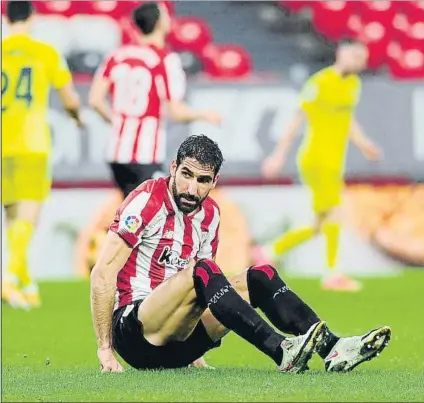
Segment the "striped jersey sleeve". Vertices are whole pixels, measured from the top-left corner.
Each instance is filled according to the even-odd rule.
[[[134,248],[138,246],[141,242],[146,228],[157,213],[163,202],[162,192],[158,192],[156,188],[156,180],[149,180],[140,185],[136,190],[131,193],[117,211],[113,221],[109,228],[113,232],[117,234],[126,242],[129,247]]]

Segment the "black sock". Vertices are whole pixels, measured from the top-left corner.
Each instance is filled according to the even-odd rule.
[[[316,313],[286,285],[273,267],[268,265],[250,267],[247,274],[247,282],[251,304],[255,308],[260,308],[268,318],[280,331],[298,336],[306,333],[312,325],[320,321]],[[329,331],[326,345],[318,349],[318,353],[322,358],[326,357],[339,338]]]
[[[233,331],[241,337],[252,344],[275,361],[277,365],[281,365],[283,352],[281,346],[281,342],[286,338],[277,333],[233,288],[217,265],[213,261],[204,259],[198,262],[195,266],[193,275],[195,288],[199,302],[203,306],[208,306],[215,318],[227,328]]]

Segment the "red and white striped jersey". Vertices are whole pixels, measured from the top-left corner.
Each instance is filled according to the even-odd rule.
[[[117,298],[115,309],[129,304],[137,300],[145,298],[160,284],[182,269],[186,268],[192,259],[197,260],[204,258],[214,259],[216,255],[219,241],[218,235],[219,231],[220,215],[218,205],[209,197],[204,200],[202,207],[196,214],[186,215],[181,212],[176,205],[173,197],[168,188],[169,177],[149,180],[143,183],[130,194],[118,210],[109,229],[118,234],[133,250],[117,277]]]
[[[178,55],[166,49],[160,49],[152,45],[139,46],[129,45],[115,50],[105,61],[96,73],[110,80],[111,85],[110,89],[113,117],[112,132],[109,139],[107,150],[107,158],[108,162],[150,164],[163,162],[165,158],[166,145],[161,116],[162,116],[163,101],[176,100],[182,100],[185,94],[186,82],[186,77],[181,65],[181,61]]]

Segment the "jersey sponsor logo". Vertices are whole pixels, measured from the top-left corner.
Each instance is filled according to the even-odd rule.
[[[179,253],[173,250],[168,246],[166,246],[163,250],[161,255],[158,261],[159,261],[160,264],[165,264],[166,267],[171,268],[175,268],[180,270],[185,268],[188,264],[190,260],[191,259],[184,259],[180,257]]]
[[[134,215],[128,215],[124,220],[124,225],[126,229],[130,232],[135,233],[140,227],[142,222],[141,217],[133,214]]]

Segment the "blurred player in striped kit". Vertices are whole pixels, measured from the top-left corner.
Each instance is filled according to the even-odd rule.
[[[301,92],[299,108],[277,145],[272,155],[267,158],[263,166],[263,174],[267,177],[274,177],[283,166],[291,144],[305,121],[309,125],[297,157],[298,170],[304,183],[312,193],[315,221],[309,226],[292,230],[264,247],[260,247],[256,254],[259,259],[268,261],[286,252],[321,232],[325,235],[328,272],[321,285],[326,289],[350,291],[358,291],[361,287],[360,283],[337,272],[336,258],[339,247],[340,219],[337,207],[340,206],[344,184],[345,157],[349,141],[356,145],[367,159],[373,161],[378,160],[382,154],[381,150],[366,136],[355,118],[355,109],[360,97],[361,83],[358,74],[367,66],[368,50],[362,43],[354,40],[342,40],[338,47],[335,64],[316,73],[306,82]]]
[[[37,286],[30,276],[27,264],[28,249],[41,211],[42,204],[49,194],[51,183],[50,150],[50,132],[47,120],[47,115],[50,87],[56,88],[67,112],[81,126],[79,114],[79,99],[73,87],[71,74],[65,61],[57,51],[49,45],[32,39],[29,35],[34,12],[31,1],[9,1],[7,5],[7,16],[10,35],[2,41],[2,204],[5,208],[9,257],[6,274],[2,284],[2,299],[13,306],[27,309],[41,305]]]

